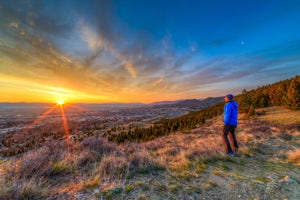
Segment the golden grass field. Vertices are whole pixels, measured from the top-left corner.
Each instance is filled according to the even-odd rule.
[[[290,110],[286,108],[282,107],[272,107],[268,108],[261,109],[257,110],[260,111],[264,110],[266,113],[266,115],[259,116],[258,119],[272,122],[282,124],[300,124],[300,110],[294,111],[295,110]]]

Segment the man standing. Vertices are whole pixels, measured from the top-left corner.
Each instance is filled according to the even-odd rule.
[[[231,156],[235,156],[235,152],[239,151],[238,150],[238,146],[235,134],[235,129],[237,125],[238,107],[238,106],[237,102],[233,100],[233,95],[231,94],[227,94],[224,98],[224,99],[226,103],[224,107],[224,121],[223,134],[222,136],[225,144],[226,150],[227,155]],[[228,138],[228,134],[234,146],[234,151],[232,150],[229,139]]]

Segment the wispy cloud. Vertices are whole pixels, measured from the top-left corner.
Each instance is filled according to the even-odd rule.
[[[80,26],[82,30],[84,37],[85,38],[89,48],[93,51],[97,51],[98,49],[102,49],[104,46],[103,42],[104,43],[103,39],[94,32],[92,30],[82,23],[79,24],[81,24]]]
[[[230,85],[237,80],[248,82],[255,77],[263,77],[267,74],[275,74],[272,70],[287,63],[287,66],[275,70],[285,74],[285,76],[291,76],[296,65],[299,61],[299,41],[292,41],[288,43],[262,49],[258,48],[249,52],[232,55],[228,54],[205,57],[204,49],[208,44],[214,48],[220,48],[236,40],[236,36],[229,35],[209,37],[208,42],[202,42],[205,38],[197,42],[191,42],[189,48],[179,51],[176,46],[172,32],[168,31],[158,39],[142,30],[132,30],[119,18],[115,14],[115,4],[111,1],[95,1],[87,2],[85,6],[89,7],[89,12],[75,3],[69,8],[67,16],[65,5],[54,1],[49,5],[43,1],[20,1],[16,2],[0,1],[0,15],[1,19],[0,28],[0,73],[12,78],[1,82],[2,86],[22,88],[21,84],[13,85],[13,77],[26,79],[30,82],[24,85],[36,92],[42,92],[55,95],[60,93],[52,88],[68,88],[71,95],[85,97],[89,96],[96,101],[98,96],[100,100],[115,101],[147,101],[170,98],[182,98],[186,96],[203,96],[221,93],[225,86],[235,89],[242,87],[247,84],[235,85]],[[36,89],[34,83],[41,84]]]
[[[112,26],[113,17],[110,13],[111,5],[105,1],[104,5],[98,5],[97,8],[101,8],[102,12],[91,11],[91,15],[98,20],[94,29],[88,27],[84,22],[80,22],[82,33],[91,52],[86,54],[85,58],[82,62],[68,56],[63,52],[60,49],[51,38],[51,34],[60,33],[64,35],[74,28],[69,28],[70,24],[63,30],[61,26],[64,22],[57,17],[58,21],[43,15],[43,13],[36,13],[40,18],[31,17],[30,20],[21,20],[29,17],[25,9],[20,13],[9,4],[5,5],[5,10],[2,14],[7,23],[2,26],[6,33],[6,37],[12,41],[18,41],[18,46],[1,42],[1,54],[10,59],[19,72],[14,75],[22,74],[32,78],[37,78],[40,71],[36,69],[37,67],[47,71],[58,79],[63,79],[63,82],[70,82],[70,85],[77,81],[81,82],[85,80],[93,83],[90,85],[100,85],[114,87],[120,87],[122,83],[113,82],[107,83],[105,75],[112,73],[120,78],[115,77],[116,80],[125,80],[124,74],[115,73],[117,68],[121,73],[124,68],[132,78],[136,78],[139,74],[137,69],[138,67],[144,82],[147,77],[152,79],[153,75],[160,77],[162,68],[166,65],[166,59],[158,54],[159,50],[152,52],[148,50],[152,42],[145,38],[141,38],[134,40],[129,39],[126,45],[119,45],[119,37],[113,30]],[[103,69],[102,64],[93,62],[100,59],[104,52],[108,53],[112,58],[112,65],[106,65],[106,69]],[[184,61],[179,59],[174,66],[182,65]],[[107,72],[104,74],[96,74],[95,70]],[[40,11],[43,10],[43,5],[33,5],[38,7]],[[50,21],[52,27],[46,26]],[[24,7],[30,7],[30,3]],[[37,70],[37,77],[34,77]],[[12,20],[8,16],[13,16]],[[7,5],[10,9],[6,9]],[[142,82],[140,79],[136,81]]]
[[[131,75],[133,77],[131,78],[136,78],[137,77],[137,73],[133,66],[131,62],[129,62],[125,64],[125,67]]]
[[[153,83],[153,86],[157,86],[159,84],[163,82],[164,78],[162,75],[160,78]]]

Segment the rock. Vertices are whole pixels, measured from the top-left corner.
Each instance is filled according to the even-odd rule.
[[[80,193],[78,193],[73,196],[77,199],[79,199],[84,197],[84,194]]]
[[[6,162],[10,159],[5,157],[0,157],[0,161]]]
[[[92,192],[95,194],[99,193],[100,192],[99,189],[96,189]]]
[[[294,181],[293,181],[288,175],[284,177],[282,181],[289,185],[289,184],[293,184]]]
[[[70,134],[69,139],[74,141],[76,138],[76,136],[75,135],[71,135]]]

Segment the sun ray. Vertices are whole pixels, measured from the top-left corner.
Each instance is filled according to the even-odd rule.
[[[67,119],[65,115],[65,113],[63,105],[60,105],[61,115],[63,123],[64,131],[67,138],[68,140],[70,135],[68,124]]]
[[[55,105],[53,106],[49,109],[36,119],[29,125],[24,128],[21,132],[21,134],[23,134],[29,130],[41,121],[54,110],[57,106],[58,105]]]
[[[57,108],[61,109],[60,110],[63,128],[64,130],[65,137],[67,140],[67,141],[69,145],[72,141],[70,139],[70,132],[67,118],[65,112],[65,108],[70,107],[83,111],[93,111],[91,110],[80,106],[69,104],[65,104],[63,100],[60,99],[57,103],[58,104],[53,105],[53,106],[43,113],[31,123],[23,128],[16,137],[17,138],[24,139],[25,134],[31,129],[33,128],[40,122]]]

